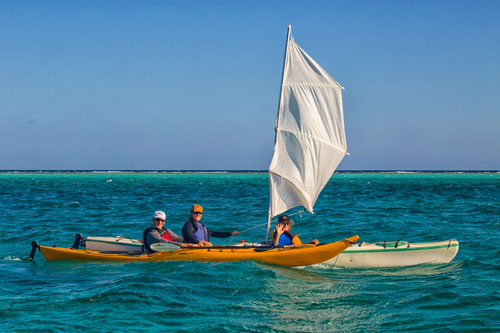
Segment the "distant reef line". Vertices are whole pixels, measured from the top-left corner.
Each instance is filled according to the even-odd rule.
[[[226,173],[230,174],[233,173],[267,173],[269,170],[82,170],[77,169],[75,170],[68,170],[64,169],[58,170],[47,170],[28,169],[24,170],[0,170],[0,173],[94,173],[98,174],[113,173],[211,173],[215,174]],[[393,174],[422,173],[500,173],[500,170],[396,170],[374,170],[369,169],[365,170],[336,170],[335,173],[389,173]]]

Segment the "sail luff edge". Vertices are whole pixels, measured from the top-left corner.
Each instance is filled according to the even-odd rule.
[[[282,107],[283,93],[283,87],[285,71],[287,54],[288,54],[288,46],[290,42],[291,36],[291,25],[288,26],[286,45],[285,43],[285,50],[284,54],[283,63],[282,76],[280,89],[279,100],[278,110],[276,123],[275,134],[275,145],[273,151],[273,157],[276,149],[277,138],[277,134],[278,134],[277,130],[278,126]],[[268,221],[266,235],[266,243],[270,242],[269,241],[269,236],[271,224],[271,219],[270,214],[271,216],[272,195],[272,191],[271,178],[268,179],[270,180],[269,187],[270,192],[269,202]]]

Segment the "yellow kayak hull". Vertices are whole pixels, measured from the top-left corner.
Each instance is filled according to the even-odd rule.
[[[248,260],[253,260],[276,265],[292,267],[313,265],[326,261],[338,255],[359,239],[357,235],[340,241],[316,246],[309,246],[305,245],[300,247],[270,248],[248,247],[221,246],[198,248],[184,248],[174,251],[157,252],[152,254],[138,253],[107,253],[90,250],[52,247],[40,246],[39,249],[47,260],[81,260],[104,261],[131,262],[166,261],[198,261],[221,262],[230,262]]]

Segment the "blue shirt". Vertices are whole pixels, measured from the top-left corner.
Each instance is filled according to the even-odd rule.
[[[279,238],[277,246],[285,246],[290,245],[292,244],[292,240],[283,233],[284,234],[281,234],[280,238]]]

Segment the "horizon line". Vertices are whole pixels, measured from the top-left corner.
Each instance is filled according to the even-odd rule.
[[[110,173],[114,172],[119,173],[147,172],[154,173],[268,173],[268,170],[250,169],[247,170],[243,169],[240,170],[236,169],[0,169],[0,173],[31,173],[36,172],[41,173],[45,172],[50,173],[62,172],[63,173],[73,173],[95,172]],[[396,172],[405,173],[499,173],[500,170],[490,169],[410,169],[353,169],[349,170],[336,170],[335,173],[398,173]]]

